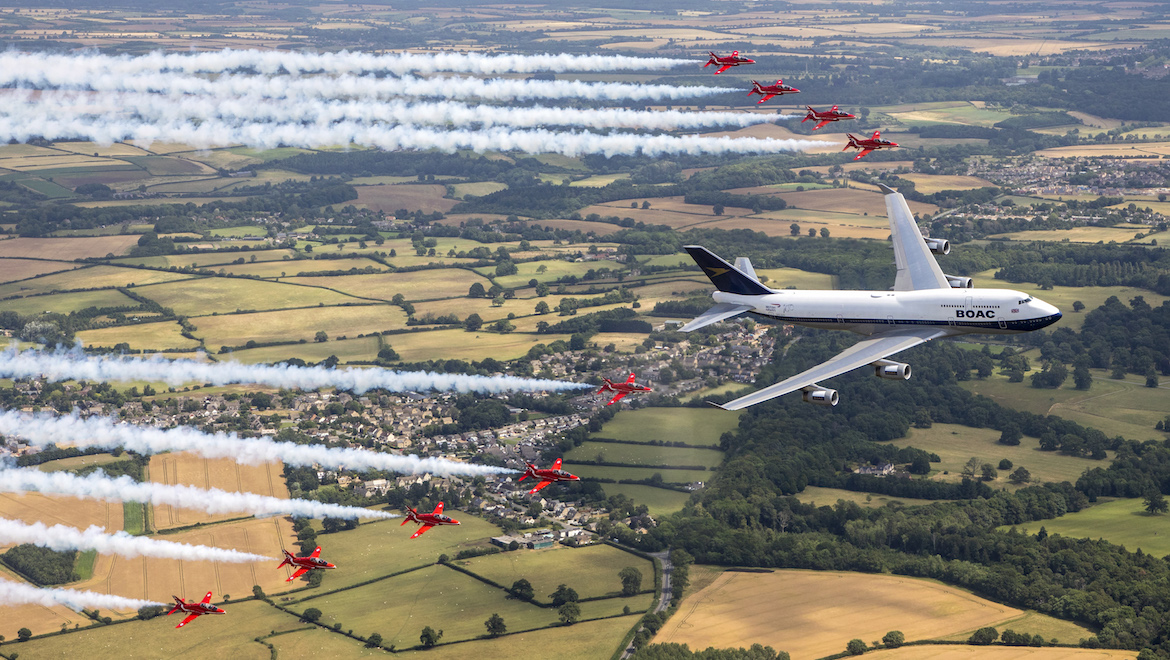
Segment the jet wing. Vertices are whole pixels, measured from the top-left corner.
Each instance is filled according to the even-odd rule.
[[[433,527],[435,526],[428,524],[424,524],[409,538],[413,539],[420,536]]]
[[[309,572],[310,569],[306,568],[300,568],[292,574],[285,582],[290,582],[300,577]]]
[[[678,329],[682,332],[689,332],[710,325],[753,309],[750,305],[739,305],[732,303],[718,303],[710,309],[684,325]]]
[[[756,103],[759,104],[763,103],[766,101],[774,97],[777,94],[771,93],[769,93],[765,95]]]
[[[624,391],[616,394],[606,405],[612,405],[620,400],[629,393]]]
[[[542,481],[528,492],[528,494],[532,494],[546,487],[552,483],[551,479]]]
[[[725,71],[735,65],[731,64],[724,64],[721,68],[716,71],[715,74],[717,75]]]
[[[864,148],[853,160],[855,161],[860,159],[872,152],[875,149],[871,148]]]
[[[896,330],[875,335],[861,341],[829,360],[781,382],[722,405],[711,404],[726,410],[739,410],[804,388],[823,380],[831,378],[934,339],[951,334],[945,329],[924,328],[920,329]]]
[[[948,289],[950,285],[922,236],[904,197],[894,189],[879,184],[884,193],[894,249],[897,272],[893,290],[900,291],[931,289]]]
[[[824,119],[826,120],[821,120],[813,129],[814,131],[832,122],[832,120],[828,119]]]
[[[198,618],[199,614],[190,614],[177,625],[176,628],[180,628],[184,626],[197,618]]]

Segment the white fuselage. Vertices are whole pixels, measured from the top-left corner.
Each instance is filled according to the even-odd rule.
[[[1011,334],[1036,330],[1057,322],[1062,316],[1056,307],[1019,291],[1000,289],[951,288],[908,291],[780,290],[768,295],[741,295],[717,291],[712,296],[718,302],[753,306],[750,313],[774,318],[783,322],[819,328],[848,330],[865,336],[902,327],[936,327],[949,330],[956,334]]]

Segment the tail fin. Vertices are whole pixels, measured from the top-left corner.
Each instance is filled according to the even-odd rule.
[[[278,567],[278,569],[283,567],[287,565],[291,565],[290,557],[291,557],[290,553],[286,550],[283,550],[284,555],[284,559]]]
[[[408,509],[408,512],[400,526],[404,526],[408,522],[410,522],[411,518],[411,514],[414,513],[414,509]]]
[[[703,247],[693,245],[683,246],[697,264],[701,267],[719,291],[742,295],[767,295],[773,293],[773,291]]]

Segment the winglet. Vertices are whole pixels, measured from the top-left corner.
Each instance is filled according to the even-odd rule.
[[[881,183],[875,184],[882,190],[883,194],[895,194],[899,192],[892,188]]]

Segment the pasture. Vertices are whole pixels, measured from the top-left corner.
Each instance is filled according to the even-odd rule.
[[[21,298],[16,298],[0,301],[0,308],[7,311],[13,311],[23,315],[34,315],[46,312],[65,314],[90,307],[139,307],[140,303],[126,296],[116,289],[54,294]]]
[[[889,225],[884,215],[873,214],[867,216],[856,214],[790,208],[780,211],[769,211],[746,218],[736,218],[704,223],[700,227],[726,230],[741,229],[750,229],[772,236],[791,237],[791,223],[800,225],[800,236],[808,236],[808,229],[816,229],[818,236],[821,228],[828,229],[831,237],[885,240],[889,235]]]
[[[792,285],[798,289],[836,289],[836,276],[819,273],[815,273],[794,268],[774,268],[772,269],[757,269],[756,274],[769,286],[775,288],[786,288]]]
[[[1159,557],[1170,555],[1170,517],[1149,514],[1145,511],[1143,498],[1100,501],[1085,509],[1053,519],[1038,521],[1016,527],[1023,533],[1036,534],[1042,526],[1049,533],[1075,538],[1103,539],[1117,545],[1121,545],[1132,552],[1140,549],[1145,553]],[[1000,530],[1007,530],[1011,526],[1003,526]]]
[[[46,472],[52,472],[76,470],[90,466],[100,466],[108,463],[126,459],[127,457],[117,458],[108,453],[101,453],[99,454],[85,455],[59,459],[40,464],[37,469]]]
[[[58,262],[11,258],[0,259],[0,282],[8,282],[27,279],[51,273],[72,269],[76,265],[63,262]]]
[[[622,638],[638,621],[637,615],[578,623],[572,626],[542,629],[464,644],[442,644],[430,649],[400,653],[398,657],[414,660],[464,660],[472,655],[478,660],[513,660],[533,653],[533,649],[557,649],[556,657],[562,660],[594,660],[607,658],[615,651]],[[412,641],[417,644],[417,633]]]
[[[620,494],[627,496],[637,504],[646,505],[651,515],[656,517],[679,511],[684,507],[690,497],[689,493],[639,484],[614,484],[604,483],[601,488],[609,496]],[[672,471],[664,471],[663,478],[670,477],[671,482],[679,478]],[[706,481],[713,475],[709,473],[700,481]]]
[[[449,268],[444,269],[378,274],[338,276],[322,276],[287,278],[285,282],[329,289],[360,298],[390,301],[396,293],[402,293],[408,301],[428,300],[466,296],[471,285],[477,281],[489,289],[491,282],[471,270]]]
[[[910,429],[907,438],[893,442],[900,446],[910,446],[938,454],[941,459],[941,463],[931,463],[933,480],[959,481],[964,464],[972,457],[978,458],[980,463],[997,465],[1004,457],[1013,463],[1012,471],[1019,467],[1027,468],[1034,482],[1074,482],[1087,469],[1107,466],[1108,462],[1063,455],[1057,452],[1040,451],[1037,439],[1025,436],[1017,447],[998,444],[1000,432],[993,429],[974,428],[951,424],[935,423],[930,429]],[[988,483],[995,488],[1008,487],[1008,471],[1000,471],[998,480]],[[945,470],[950,475],[942,475]]]
[[[747,646],[758,643],[789,652],[794,658],[814,658],[842,651],[849,639],[876,640],[891,630],[902,630],[908,641],[938,638],[1019,619],[1025,612],[974,596],[966,591],[927,580],[888,575],[794,570],[780,570],[767,574],[725,572],[701,590],[689,593],[655,639],[658,643],[686,643],[692,648]],[[1088,630],[1064,621],[1059,640],[1073,643],[1091,634]],[[1027,626],[1021,625],[1016,632],[1028,631]],[[818,594],[810,600],[806,594]]]
[[[870,651],[867,656],[881,660],[1076,660],[1119,660],[1136,658],[1136,652],[1110,649],[1052,648],[951,645],[921,645],[889,650]]]
[[[371,361],[375,359],[379,348],[375,337],[358,338],[320,342],[310,341],[306,343],[289,344],[231,351],[230,355],[219,357],[247,364],[276,362],[292,358],[299,358],[309,362],[320,362],[332,356],[337,357],[342,364],[357,361]]]
[[[835,506],[839,500],[856,504],[868,508],[880,507],[890,504],[909,506],[928,504],[936,502],[937,500],[905,498],[851,491],[842,489],[811,486],[806,486],[804,490],[794,496],[803,503],[821,506]]]
[[[637,410],[622,410],[595,435],[600,437],[644,443],[661,442],[681,442],[692,445],[718,447],[721,434],[737,429],[740,413],[690,408],[644,408]]]
[[[137,235],[113,235],[104,236],[69,238],[33,238],[23,237],[0,240],[0,257],[18,257],[61,260],[72,260],[88,257],[104,257],[111,253],[116,256],[123,254],[141,238]]]
[[[137,293],[174,310],[178,315],[199,316],[240,311],[256,311],[336,305],[358,301],[344,294],[311,286],[296,286],[280,283],[232,278],[206,277],[136,288]]]
[[[827,189],[798,192],[787,192],[777,195],[789,203],[789,208],[844,213],[877,215],[884,218],[885,206],[883,194],[849,187],[848,189]],[[935,213],[939,210],[936,205],[907,200],[911,210],[914,214]]]
[[[607,261],[587,262],[573,262],[561,260],[549,260],[517,264],[518,272],[513,275],[497,277],[494,279],[501,287],[510,288],[526,285],[532,278],[540,282],[551,282],[563,276],[569,275],[582,276],[588,271],[600,268],[609,268],[613,270],[625,270],[622,266],[614,262]],[[495,276],[494,267],[476,270],[486,276]]]
[[[617,480],[638,480],[650,478],[656,473],[661,474],[665,482],[674,483],[689,483],[695,481],[706,481],[714,474],[710,471],[677,469],[667,470],[649,468],[585,465],[572,465],[570,472],[584,478],[607,478]],[[602,487],[608,488],[619,484],[607,484]]]
[[[241,346],[250,340],[260,342],[305,340],[312,342],[317,331],[325,331],[329,337],[351,336],[405,328],[406,315],[399,307],[386,304],[327,307],[327,312],[319,308],[208,316],[201,317],[193,321],[197,328],[194,334],[204,340],[209,348],[216,350],[221,346]]]
[[[459,202],[445,198],[446,190],[444,185],[424,184],[398,184],[394,185],[357,186],[358,199],[350,203],[358,207],[390,213],[400,209],[421,210],[426,213],[436,211],[447,212]]]
[[[229,613],[221,616],[206,617],[189,625],[191,630],[174,631],[177,615],[113,626],[96,625],[67,635],[51,637],[20,643],[18,647],[5,645],[0,651],[6,654],[19,651],[20,657],[69,660],[77,657],[80,648],[86,655],[131,660],[155,660],[159,658],[189,656],[206,652],[206,648],[214,648],[217,655],[234,660],[270,660],[269,649],[253,641],[254,637],[305,627],[297,619],[262,602],[252,601],[223,605],[217,594],[214,601]],[[191,597],[201,597],[204,592],[184,594]],[[194,636],[181,633],[197,631]]]
[[[622,585],[617,572],[628,566],[635,568],[643,574],[642,589],[652,589],[654,585],[653,566],[650,561],[610,546],[600,544],[578,548],[556,545],[549,549],[535,550],[524,549],[453,562],[476,574],[508,587],[521,578],[526,579],[533,585],[536,600],[546,603],[551,602],[550,596],[560,584],[565,584],[577,591],[581,598],[618,597],[624,602],[635,599],[620,598]]]
[[[440,355],[446,359],[481,360],[488,356],[500,360],[511,360],[526,354],[531,347],[538,343],[548,344],[559,339],[568,341],[569,334],[548,334],[536,335],[519,333],[501,334],[482,331],[473,333],[460,329],[452,329],[402,334],[389,339],[403,362],[411,362],[434,359]]]
[[[89,289],[145,285],[190,278],[185,274],[113,266],[99,265],[45,275],[22,281],[0,286],[0,297],[15,295],[28,295],[78,289]]]
[[[720,450],[616,443],[605,443],[588,441],[566,453],[565,461],[581,460],[653,466],[660,465],[698,466],[715,467],[722,462],[723,454]]]
[[[1015,241],[1035,241],[1089,243],[1125,243],[1133,240],[1137,231],[1133,229],[1122,229],[1110,227],[1075,227],[1064,230],[1031,230],[990,235],[989,239],[1007,239]]]
[[[156,351],[171,348],[187,348],[194,349],[200,346],[198,341],[182,336],[182,328],[174,321],[157,322],[95,329],[78,332],[77,336],[85,346],[112,347],[120,343],[127,343],[132,350]]]
[[[931,194],[945,190],[966,190],[994,186],[991,182],[972,176],[950,175],[903,174],[899,177],[915,182],[915,191],[925,194]]]

